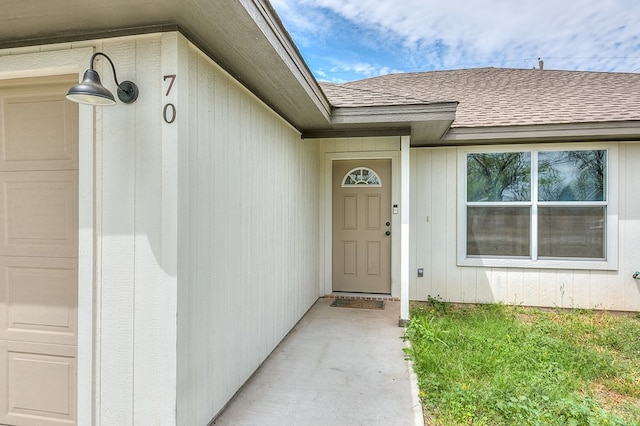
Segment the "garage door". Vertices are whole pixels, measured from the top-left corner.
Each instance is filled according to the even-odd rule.
[[[12,425],[48,425],[75,424],[76,417],[77,367],[77,259],[78,163],[77,156],[78,105],[64,99],[68,86],[77,81],[77,77],[42,79],[0,80],[0,423]]]

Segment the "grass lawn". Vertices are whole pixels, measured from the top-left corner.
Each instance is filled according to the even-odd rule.
[[[417,375],[427,425],[640,425],[640,316],[636,314],[620,314],[592,311],[545,310],[501,305],[484,305],[456,306],[431,298],[429,303],[412,305],[412,319],[405,334],[412,346],[406,350]]]

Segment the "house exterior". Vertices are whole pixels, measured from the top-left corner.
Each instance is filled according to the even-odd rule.
[[[0,18],[0,159],[2,234],[0,293],[0,424],[188,425],[209,423],[315,301],[331,293],[401,299],[400,323],[409,319],[409,301],[437,297],[456,302],[501,302],[545,306],[640,310],[640,285],[633,277],[640,256],[636,161],[640,160],[640,75],[492,69],[397,75],[339,85],[316,82],[270,5],[265,0],[113,1],[106,4],[90,0],[70,11],[55,2],[22,1],[6,5]],[[73,104],[64,98],[69,87],[79,81],[96,51],[111,57],[119,80],[133,80],[141,91],[135,103],[107,108]],[[518,167],[507,176],[512,184],[500,186],[486,176],[510,161]],[[115,89],[109,64],[99,58],[95,64],[106,88]]]
[[[634,275],[638,268],[635,190],[636,174],[635,167],[640,107],[637,74],[486,68],[476,69],[390,75],[343,84],[321,83],[333,106],[338,108],[389,105],[410,105],[446,99],[458,101],[454,121],[441,138],[420,140],[411,135],[408,171],[410,191],[409,299],[424,300],[433,297],[455,302],[506,303],[551,307],[638,311],[639,284]],[[484,161],[485,171],[495,171],[514,158],[522,159],[522,173],[503,173],[502,178],[514,180],[509,186],[485,181],[476,165]],[[586,184],[589,193],[567,194],[568,188]],[[527,194],[515,194],[519,184],[524,184]],[[505,192],[498,196],[492,193],[498,188]],[[491,161],[502,162],[488,166]]]

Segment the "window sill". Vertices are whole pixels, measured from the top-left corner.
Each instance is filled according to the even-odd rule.
[[[457,266],[470,267],[487,267],[510,268],[550,269],[585,270],[609,270],[613,271],[618,269],[617,260],[554,260],[548,259],[533,261],[529,259],[503,258],[459,258],[457,262]]]

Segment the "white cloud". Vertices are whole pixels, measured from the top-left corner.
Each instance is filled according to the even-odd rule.
[[[302,8],[296,1],[286,0],[272,0],[271,2],[278,14],[284,22],[287,30],[298,44],[310,44],[318,41],[318,37],[330,36],[332,24],[327,18],[323,11],[314,7],[308,7]]]
[[[436,69],[461,68],[485,66],[529,67],[537,64],[537,56],[543,57],[547,68],[562,69],[633,71],[640,68],[640,38],[637,26],[640,19],[640,3],[635,0],[575,0],[564,2],[556,0],[461,0],[448,2],[431,0],[404,0],[400,2],[389,0],[274,0],[273,4],[297,42],[311,49],[326,42],[335,33],[341,30],[336,23],[328,19],[330,12],[378,36],[371,40],[359,40],[360,45],[392,53],[401,48],[404,62],[395,68]],[[372,65],[358,69],[357,63],[367,63],[361,59],[348,66],[365,77],[393,64]]]

